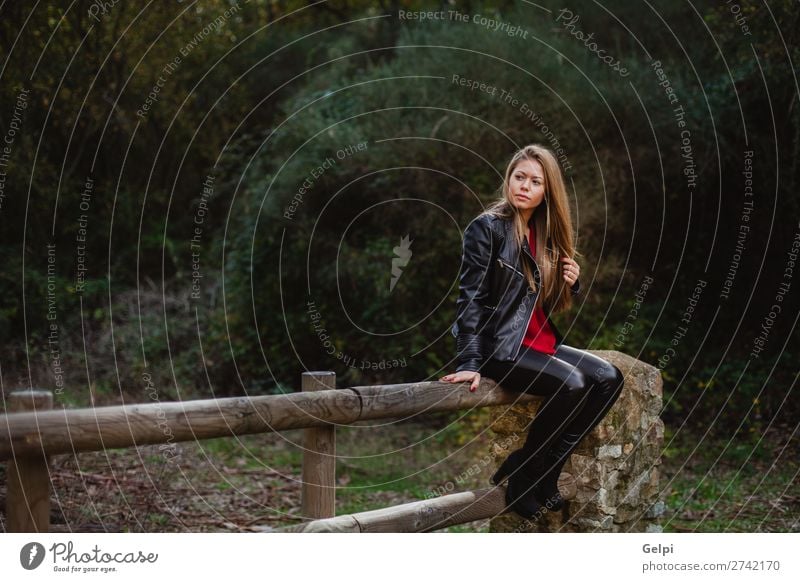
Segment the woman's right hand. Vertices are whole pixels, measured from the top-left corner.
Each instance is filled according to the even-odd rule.
[[[481,376],[479,372],[471,371],[462,371],[444,376],[440,380],[445,382],[456,383],[460,382],[471,381],[470,390],[472,393],[476,390],[480,382]]]

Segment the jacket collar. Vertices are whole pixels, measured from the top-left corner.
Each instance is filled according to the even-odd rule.
[[[528,242],[527,237],[523,237],[522,246],[522,250],[524,254],[528,257],[533,264],[535,264],[535,260],[531,252]],[[507,220],[503,220],[507,240],[513,240],[512,224],[513,226],[512,220],[505,219]]]

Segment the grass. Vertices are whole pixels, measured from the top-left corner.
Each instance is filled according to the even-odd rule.
[[[453,492],[486,487],[491,467],[456,481],[462,474],[489,450],[489,437],[485,435],[462,444],[462,435],[450,428],[441,428],[411,423],[405,423],[374,429],[359,427],[339,428],[337,435],[338,454],[348,455],[337,462],[338,487],[337,492],[337,513],[354,513],[433,497],[445,492]],[[485,528],[486,524],[465,524],[444,531],[477,531]],[[451,422],[447,427],[459,426]]]
[[[754,430],[741,433],[732,438],[718,439],[699,443],[696,435],[683,431],[673,435],[667,431],[664,442],[673,441],[665,451],[662,468],[664,475],[666,510],[663,520],[664,532],[800,532],[798,521],[800,513],[800,463],[797,438],[790,440],[791,430],[787,427],[781,427],[763,435]]]

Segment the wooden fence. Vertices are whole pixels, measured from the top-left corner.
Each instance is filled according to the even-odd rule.
[[[9,394],[6,414],[0,416],[0,461],[8,462],[7,525],[8,532],[47,532],[49,527],[50,500],[49,456],[179,441],[188,441],[304,428],[305,432],[302,471],[302,515],[309,521],[281,530],[300,532],[341,531],[361,532],[384,531],[398,532],[428,531],[495,516],[506,511],[502,487],[463,492],[352,515],[335,516],[336,462],[335,425],[373,419],[408,418],[433,412],[462,410],[532,401],[539,397],[506,391],[485,377],[476,392],[469,392],[467,383],[426,382],[336,389],[334,372],[303,372],[301,392],[282,395],[242,397],[76,409],[53,410],[52,394],[45,391],[26,391]],[[567,479],[563,488],[568,499],[574,491]]]

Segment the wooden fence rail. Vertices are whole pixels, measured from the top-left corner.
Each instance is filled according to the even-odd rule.
[[[280,529],[284,532],[313,533],[387,533],[426,532],[496,516],[506,511],[504,489],[500,488],[488,488],[474,491],[467,491],[375,510],[312,521]]]
[[[302,474],[302,515],[315,521],[288,529],[294,531],[424,531],[484,518],[502,512],[504,504],[498,491],[484,490],[462,493],[351,516],[335,517],[335,426],[351,424],[363,420],[394,418],[406,419],[433,412],[462,410],[532,401],[539,397],[504,390],[486,377],[475,392],[469,392],[467,383],[425,382],[335,389],[335,374],[331,372],[305,372],[302,377],[302,392],[283,395],[244,397],[75,409],[52,410],[52,393],[41,391],[14,392],[8,399],[8,414],[0,415],[0,461],[7,460],[10,467],[6,511],[8,531],[47,532],[49,527],[49,478],[47,459],[50,455],[215,438],[305,428]]]
[[[338,424],[347,425],[363,420],[394,418],[410,418],[432,412],[451,411],[532,401],[539,397],[506,391],[485,377],[476,392],[469,392],[466,383],[425,382],[405,384],[369,386],[255,397],[242,397],[45,411],[0,415],[0,462],[15,455],[72,453],[171,442],[188,441],[303,428],[322,427]]]

